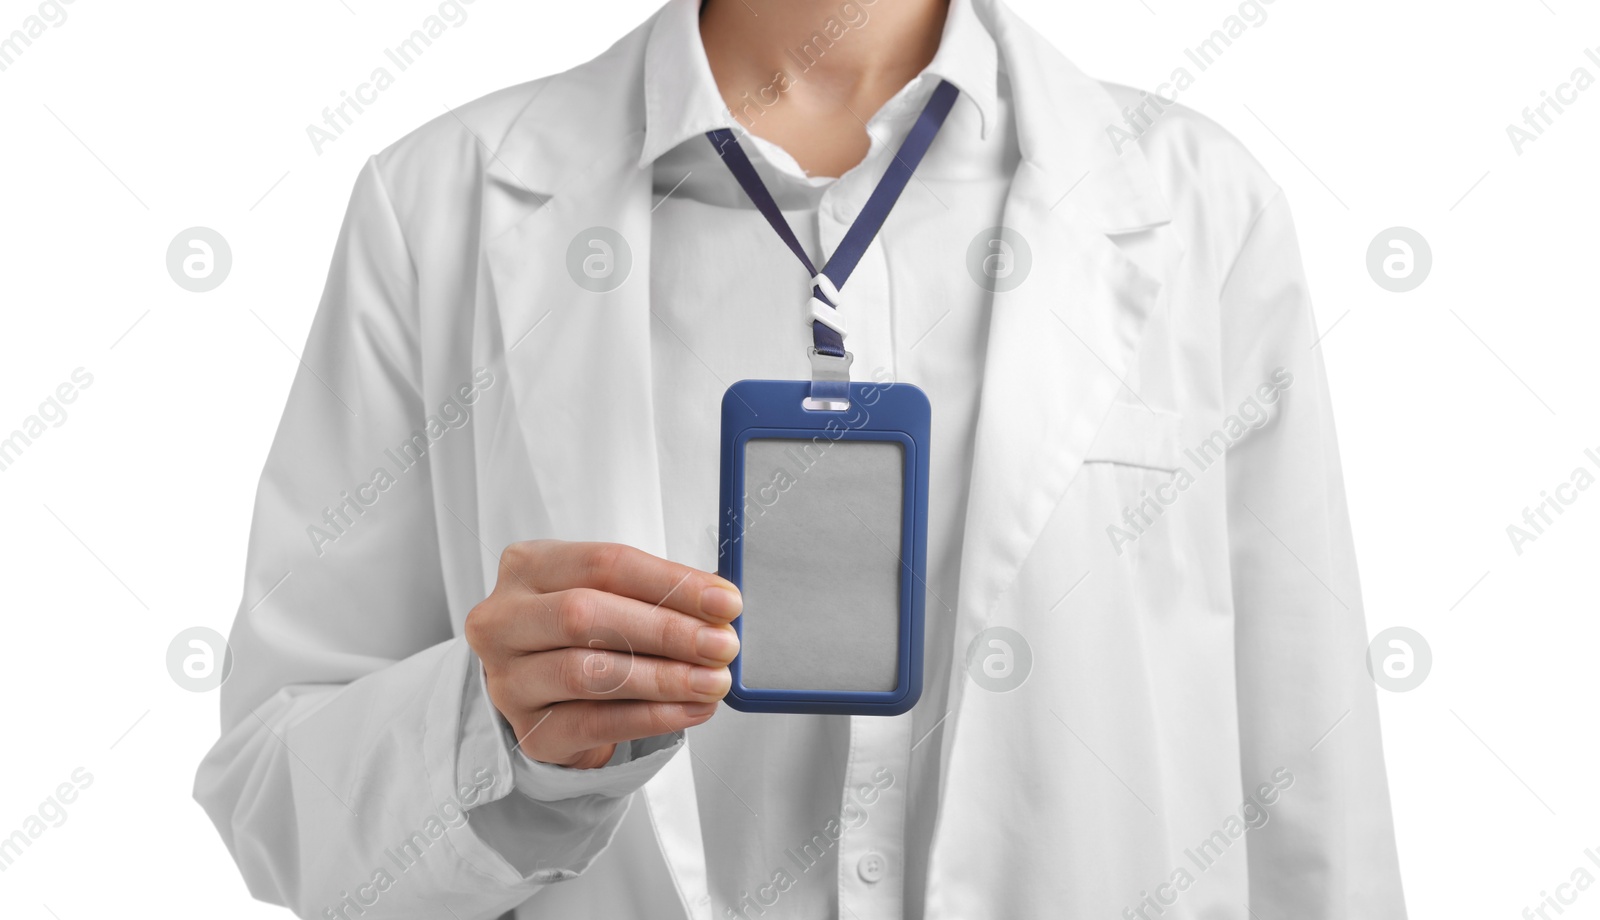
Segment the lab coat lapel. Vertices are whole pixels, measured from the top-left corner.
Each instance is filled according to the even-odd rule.
[[[654,422],[649,325],[649,172],[633,166],[638,153],[613,152],[536,207],[514,228],[490,241],[487,250],[512,394],[540,500],[549,517],[551,532],[565,539],[619,541],[660,555],[665,545]],[[616,289],[597,293],[578,285],[587,259],[590,271],[628,274]]]
[[[969,498],[951,662],[948,724],[942,740],[942,805],[930,856],[927,916],[969,916],[972,890],[1015,880],[962,878],[973,847],[1006,846],[1005,836],[974,825],[961,804],[975,796],[967,783],[990,783],[1015,771],[1047,769],[1045,764],[1017,764],[993,745],[975,738],[973,726],[994,716],[969,693],[965,650],[1004,602],[1023,615],[1044,615],[1055,598],[1013,597],[1011,591],[1131,372],[1146,324],[1162,303],[1162,277],[1183,252],[1170,233],[1168,212],[1152,171],[1135,145],[1116,152],[1104,127],[1122,120],[1107,94],[997,2],[980,2],[1011,76],[1021,159],[1005,205],[1002,224],[1027,243],[1032,255],[1030,273],[1015,290],[994,294]],[[1038,725],[1016,724],[1014,731],[1040,730]],[[1054,557],[1033,564],[1071,564]],[[953,767],[952,752],[960,752],[961,770]]]
[[[957,705],[965,683],[961,672],[966,644],[984,626],[999,599],[1010,586],[1075,474],[1132,365],[1145,324],[1161,297],[1160,269],[1135,262],[1113,239],[1120,235],[1159,227],[1171,221],[1148,167],[1135,146],[1116,153],[1103,127],[1120,119],[1101,86],[1081,73],[999,3],[981,4],[1012,77],[1021,160],[1004,207],[1003,224],[1028,244],[1032,258],[1029,276],[1013,290],[994,294],[963,549],[951,703]]]
[[[1047,173],[1025,160],[1019,167],[1004,211],[1004,225],[1027,243],[1033,253],[1030,274],[1016,290],[994,294],[962,557],[955,661],[961,663],[966,643],[984,626],[994,606],[1012,582],[1081,463],[1128,372],[1144,325],[1158,298],[1161,283],[1127,258],[1101,231],[1051,205],[1064,191]]]
[[[535,484],[553,536],[622,542],[662,556],[666,549],[655,423],[649,328],[651,172],[637,165],[643,136],[641,63],[648,22],[600,58],[549,81],[487,164],[485,196],[486,256],[512,397]],[[672,759],[642,790],[652,824],[687,917],[710,920],[710,903],[692,763],[687,750]],[[607,242],[612,271],[621,272],[624,248],[632,265],[614,290],[598,292],[583,288],[572,276],[591,257],[590,269],[603,270],[607,254],[591,240]],[[615,231],[625,243],[594,232],[596,227]],[[523,178],[544,177],[540,187],[530,186]]]

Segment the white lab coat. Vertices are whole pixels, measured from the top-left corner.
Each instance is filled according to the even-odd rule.
[[[1404,916],[1355,565],[1324,373],[1292,226],[1282,194],[1244,150],[1214,123],[1174,105],[1119,153],[1107,130],[1140,95],[1088,79],[995,0],[979,2],[1012,83],[1021,156],[1004,219],[1032,248],[1031,276],[994,300],[967,522],[949,715],[937,734],[945,777],[926,898],[930,918],[1228,917],[1393,919]],[[478,675],[461,624],[494,583],[500,548],[520,539],[612,540],[661,554],[664,541],[653,407],[649,354],[650,169],[641,167],[643,28],[580,68],[490,95],[426,125],[368,162],[359,176],[319,311],[261,482],[219,742],[201,766],[195,787],[255,894],[308,916],[492,918],[518,907],[518,917],[712,918],[701,835],[738,831],[700,826],[690,757],[681,752],[637,794],[608,848],[570,879],[524,876],[469,822],[449,820],[464,784],[494,800],[512,793],[508,751],[469,725],[463,688]],[[615,228],[631,244],[631,279],[610,293],[582,291],[567,274],[567,246],[581,229]],[[993,693],[966,677],[967,644],[987,626],[1009,626],[1026,638],[1034,665],[1021,688]],[[516,850],[559,866],[558,831],[535,820],[517,830]],[[391,851],[421,827],[437,831],[425,856],[398,872]],[[410,466],[401,447],[420,429],[426,457]],[[952,242],[952,283],[965,283],[963,240]]]

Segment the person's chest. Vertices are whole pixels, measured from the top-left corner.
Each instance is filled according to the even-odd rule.
[[[808,374],[810,276],[748,201],[715,156],[693,151],[662,159],[656,166],[656,202],[651,221],[650,305],[652,378],[659,394],[656,413],[669,538],[688,564],[715,567],[719,403],[728,385],[740,379],[804,379]],[[971,434],[983,366],[990,293],[969,271],[969,243],[1000,222],[1010,175],[1002,150],[992,163],[975,161],[964,147],[936,148],[901,196],[879,234],[841,289],[840,311],[848,328],[846,346],[854,356],[853,379],[912,383],[927,391],[933,408],[934,459]],[[817,182],[775,169],[758,154],[763,173],[790,225],[820,269],[835,251],[871,194],[892,152],[879,143],[866,161],[840,179]],[[952,469],[937,463],[933,481],[939,484]]]

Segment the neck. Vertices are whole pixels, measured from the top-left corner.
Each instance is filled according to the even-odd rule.
[[[949,0],[708,0],[702,11],[699,28],[713,74],[730,109],[737,114],[753,97],[770,106],[778,96],[791,96],[806,108],[845,107],[865,119],[929,64],[938,48]]]

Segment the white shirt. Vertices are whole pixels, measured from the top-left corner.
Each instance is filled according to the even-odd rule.
[[[724,707],[709,723],[692,730],[701,825],[740,831],[707,835],[706,853],[714,916],[895,918],[920,915],[923,874],[937,806],[939,746],[931,735],[944,713],[959,562],[991,295],[967,274],[964,248],[975,235],[998,224],[1016,160],[1008,94],[1001,93],[995,44],[965,0],[951,4],[939,51],[926,69],[867,120],[871,147],[863,161],[837,178],[809,177],[781,147],[741,130],[741,142],[817,267],[835,250],[940,78],[961,90],[957,104],[876,239],[841,291],[855,378],[911,382],[927,391],[932,408],[925,648],[936,657],[926,663],[924,695],[913,711],[897,717],[747,714]],[[646,158],[655,152],[651,284],[653,374],[659,392],[676,394],[656,404],[669,558],[714,571],[718,498],[719,404],[727,385],[741,378],[806,378],[808,273],[754,208],[703,134],[732,124],[701,47],[694,0],[683,0],[664,11],[646,49]],[[789,79],[806,79],[797,64]]]

